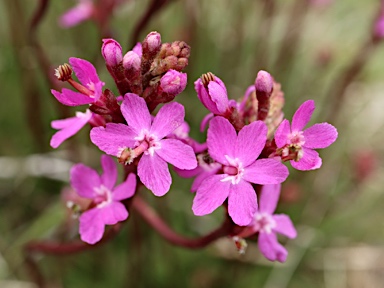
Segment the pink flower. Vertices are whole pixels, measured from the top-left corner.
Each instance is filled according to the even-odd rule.
[[[256,160],[260,154],[266,143],[267,129],[266,125],[261,121],[256,121],[243,127],[237,136],[235,129],[228,120],[222,117],[216,117],[211,120],[207,138],[208,150],[210,157],[223,165],[223,173],[207,177],[197,189],[192,208],[195,215],[200,216],[209,214],[221,205],[228,197],[228,212],[232,219],[237,225],[246,226],[252,221],[254,215],[257,210],[257,200],[255,191],[250,183],[263,184],[275,184],[283,182],[288,177],[288,169],[281,163],[274,159],[264,159]]]
[[[131,173],[124,182],[114,188],[117,179],[118,171],[113,159],[103,154],[101,161],[104,172],[100,177],[96,171],[80,163],[73,166],[70,172],[70,179],[72,187],[76,190],[79,196],[93,200],[94,208],[88,210],[81,215],[79,219],[80,222],[79,231],[82,241],[90,244],[94,244],[100,240],[104,232],[105,225],[113,225],[128,218],[128,212],[125,207],[120,201],[133,196],[136,188],[136,176]]]
[[[90,0],[80,0],[78,4],[69,10],[67,11],[60,17],[59,22],[60,26],[64,27],[65,28],[69,28],[74,26],[86,20],[91,18],[93,13],[94,13],[94,5],[92,1]]]
[[[56,148],[62,144],[66,140],[74,135],[91,120],[93,113],[87,109],[85,113],[80,112],[76,112],[76,116],[70,118],[59,120],[55,120],[51,122],[51,127],[55,129],[60,130],[54,134],[51,139],[50,144],[52,148]]]
[[[211,112],[216,115],[224,115],[229,109],[229,102],[227,92],[225,85],[222,80],[211,73],[203,74],[202,77],[195,81],[194,85],[199,99],[206,108]]]
[[[167,162],[181,169],[194,169],[197,165],[196,158],[192,148],[181,141],[176,139],[163,139],[181,125],[184,120],[184,107],[178,103],[172,103],[164,105],[153,120],[152,119],[144,99],[133,93],[127,93],[121,106],[121,111],[129,126],[123,124],[109,123],[105,127],[99,127],[91,129],[91,141],[103,151],[108,154],[119,157],[119,161],[129,164],[136,158],[141,157],[138,164],[138,175],[142,183],[157,196],[163,196],[169,191],[172,180],[168,169]]]
[[[61,93],[55,90],[51,90],[52,93],[59,102],[65,105],[70,106],[76,106],[88,104],[92,104],[98,101],[102,93],[102,87],[106,84],[99,79],[99,78],[95,68],[91,63],[85,60],[78,58],[71,57],[69,61],[75,73],[81,84],[75,82],[71,77],[68,81],[71,85],[75,87],[79,92],[75,92],[69,89],[63,88]],[[57,76],[60,72],[56,70]]]
[[[278,243],[276,232],[284,235],[291,239],[296,238],[297,234],[296,230],[293,225],[291,219],[286,214],[273,214],[276,208],[280,194],[281,186],[279,183],[274,185],[264,185],[261,192],[259,211],[255,213],[252,223],[247,228],[241,232],[238,236],[243,237],[247,237],[256,233],[259,233],[258,240],[258,245],[261,252],[268,260],[274,261],[285,262],[287,257],[288,252],[282,245]]]
[[[292,120],[292,125],[290,126],[289,121],[284,119],[274,134],[277,147],[280,148],[282,159],[290,160],[291,165],[296,169],[306,171],[320,168],[322,164],[322,161],[315,149],[325,148],[332,144],[337,138],[338,134],[336,128],[330,124],[326,123],[322,123],[316,124],[304,130],[303,129],[309,121],[315,108],[314,100],[308,100],[301,105],[295,113]]]

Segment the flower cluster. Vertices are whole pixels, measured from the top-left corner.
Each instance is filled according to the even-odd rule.
[[[285,181],[289,173],[283,162],[290,161],[292,167],[301,170],[319,169],[322,163],[318,153],[313,149],[326,148],[337,139],[337,130],[328,123],[316,124],[304,130],[315,108],[313,100],[305,101],[295,113],[291,124],[283,116],[284,95],[279,86],[268,72],[260,70],[253,85],[248,88],[245,94],[239,101],[229,100],[226,87],[222,80],[210,72],[202,75],[194,84],[198,99],[210,112],[202,121],[202,130],[208,126],[206,143],[200,143],[189,136],[189,125],[184,121],[185,113],[184,107],[176,102],[169,103],[186,88],[187,75],[181,71],[188,65],[190,49],[185,42],[162,43],[159,32],[151,32],[144,40],[123,56],[121,44],[112,39],[103,39],[102,52],[108,70],[114,80],[120,95],[115,95],[108,89],[103,90],[104,84],[99,78],[93,65],[84,59],[70,58],[69,63],[60,66],[56,71],[57,79],[69,83],[77,92],[64,88],[61,92],[52,90],[52,94],[64,105],[72,106],[89,105],[85,113],[78,112],[74,118],[52,121],[52,127],[61,130],[52,137],[51,146],[56,149],[63,141],[72,136],[88,123],[93,127],[90,133],[90,139],[101,151],[116,158],[125,168],[127,180],[113,189],[118,172],[110,156],[101,156],[104,173],[101,177],[92,169],[82,164],[75,165],[71,171],[71,184],[80,196],[92,199],[92,203],[80,216],[80,234],[83,241],[93,244],[101,239],[105,225],[113,225],[128,218],[127,201],[119,202],[136,194],[136,174],[139,181],[156,196],[163,196],[171,189],[172,178],[168,167],[169,163],[180,177],[195,177],[191,190],[195,195],[192,206],[193,213],[198,216],[208,215],[223,205],[233,228],[227,235],[238,238],[248,238],[257,233],[259,246],[263,255],[270,260],[286,261],[287,251],[277,241],[276,232],[291,238],[296,237],[296,231],[288,215],[273,215],[279,199],[281,183]],[[155,107],[162,105],[155,115]],[[78,80],[72,78],[73,70]]]

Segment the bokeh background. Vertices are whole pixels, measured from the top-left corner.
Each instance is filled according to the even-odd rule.
[[[258,70],[268,70],[280,84],[285,94],[285,115],[289,120],[302,101],[314,98],[317,107],[311,123],[327,121],[337,127],[339,134],[337,142],[320,153],[323,160],[322,169],[309,172],[290,171],[290,176],[284,184],[278,211],[290,215],[299,232],[297,239],[284,242],[290,254],[285,264],[267,262],[258,251],[256,244],[251,242],[245,255],[239,255],[231,241],[223,239],[201,250],[188,250],[170,245],[133,213],[117,237],[104,245],[74,255],[54,256],[39,254],[32,257],[44,279],[47,287],[345,287],[383,287],[384,279],[384,179],[383,175],[384,105],[384,46],[379,39],[372,41],[373,26],[380,13],[381,1],[377,0],[252,0],[225,0],[121,1],[108,22],[103,24],[87,21],[72,28],[63,28],[58,25],[59,16],[78,2],[74,1],[38,1],[4,0],[0,4],[0,287],[37,287],[35,266],[28,264],[24,247],[29,241],[43,239],[72,241],[78,238],[75,220],[71,219],[61,195],[68,184],[68,171],[73,164],[81,161],[98,169],[100,151],[89,142],[89,127],[53,151],[48,142],[54,132],[49,121],[73,115],[76,110],[61,107],[50,93],[53,84],[62,85],[53,79],[54,68],[74,57],[84,58],[94,63],[106,86],[117,92],[103,62],[100,52],[102,37],[110,36],[120,42],[126,52],[151,31],[161,32],[163,43],[184,39],[191,47],[187,88],[177,99],[186,106],[186,119],[191,125],[191,135],[204,142],[205,136],[198,129],[201,120],[207,112],[197,99],[192,84],[200,75],[209,71],[220,77],[226,84],[230,98],[238,99],[253,82]],[[210,216],[194,217],[191,210],[193,196],[189,191],[191,179],[176,180],[168,196],[158,199],[144,190],[145,197],[177,231],[191,237],[197,237],[219,226],[222,216],[221,209]],[[154,2],[160,7],[139,30],[139,23]],[[48,6],[40,17],[37,12],[44,3]]]

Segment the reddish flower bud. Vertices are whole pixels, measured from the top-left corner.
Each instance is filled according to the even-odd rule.
[[[157,32],[152,32],[148,34],[144,40],[142,46],[143,44],[143,51],[144,49],[146,50],[150,53],[158,52],[160,50],[161,46],[161,35]]]
[[[128,51],[124,56],[123,61],[123,65],[126,70],[136,70],[140,71],[141,63],[141,59],[138,54],[133,51]]]
[[[103,44],[101,50],[103,56],[105,60],[107,66],[111,66],[113,67],[118,65],[123,59],[122,53],[122,49],[119,43],[113,39],[103,39]]]
[[[175,95],[175,96],[179,94],[185,89],[187,82],[187,75],[186,73],[182,73],[175,70],[170,70],[161,78],[160,82],[160,86],[163,91],[164,92],[168,94]]]
[[[270,97],[272,93],[273,89],[273,84],[274,82],[272,76],[267,72],[262,70],[260,71],[259,71],[256,78],[255,83],[256,96],[258,101],[258,111],[257,120],[265,120],[268,115],[269,110],[270,106]]]

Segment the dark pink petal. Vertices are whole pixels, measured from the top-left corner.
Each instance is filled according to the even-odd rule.
[[[95,194],[94,189],[100,187],[102,183],[100,177],[96,171],[85,165],[80,163],[73,166],[70,171],[70,181],[71,185],[76,191],[78,195],[82,197],[87,198],[93,199]]]
[[[151,116],[148,110],[147,104],[143,98],[135,94],[131,93],[127,93],[124,97],[123,103],[121,105],[121,111],[129,126],[133,127],[138,134],[143,129],[149,131],[151,124]]]
[[[142,46],[141,42],[139,42],[133,47],[132,51],[136,53],[141,59],[142,56]]]
[[[287,177],[289,173],[287,167],[280,162],[274,159],[259,159],[261,160],[256,160],[253,164],[245,168],[243,179],[250,182],[257,184],[278,184],[283,182]]]
[[[122,150],[128,147],[133,148],[135,143],[134,137],[137,136],[136,132],[130,127],[126,125],[122,124],[111,123],[107,123],[105,127],[96,127],[91,130],[90,137],[92,142],[101,150],[110,155],[119,157]]]
[[[220,114],[225,112],[228,108],[228,97],[226,88],[214,81],[210,81],[208,85],[208,88],[209,94],[212,100],[215,104],[217,109],[220,113]]]
[[[312,115],[315,108],[315,104],[313,100],[307,100],[301,105],[295,113],[292,119],[292,122],[291,126],[292,132],[297,131],[302,131],[303,129],[307,124],[310,120]]]
[[[124,205],[122,203],[113,201],[108,205],[99,209],[99,216],[105,225],[114,225],[119,222],[126,220],[128,217],[128,212]]]
[[[158,139],[161,139],[173,132],[177,128],[184,122],[184,118],[185,114],[184,108],[180,103],[172,102],[174,103],[165,104],[159,111],[153,121],[152,126],[150,132],[157,135]]]
[[[259,211],[262,212],[267,213],[271,215],[273,214],[276,208],[279,199],[281,188],[281,184],[273,184],[271,185],[264,185],[262,188],[260,198]]]
[[[191,188],[191,192],[193,192],[197,191],[197,190],[205,179],[212,175],[214,175],[221,169],[221,165],[217,165],[219,166],[211,170],[206,171],[202,171],[199,175],[197,175],[192,184]]]
[[[210,113],[206,115],[201,122],[200,127],[200,132],[204,132],[207,126],[210,121],[214,116],[214,114],[212,113]]]
[[[208,150],[211,157],[218,162],[227,165],[229,164],[225,156],[226,155],[232,158],[235,158],[235,148],[237,137],[236,131],[230,122],[226,119],[222,117],[218,116],[213,118],[210,122],[210,126],[208,130],[207,137]]]
[[[172,180],[168,167],[167,163],[160,157],[156,153],[155,152],[153,156],[144,154],[140,160],[138,166],[138,175],[141,181],[148,189],[152,191],[155,196],[163,196],[169,191]]]
[[[304,130],[303,134],[305,141],[304,147],[308,148],[313,149],[325,148],[331,145],[337,139],[338,135],[338,133],[335,127],[330,124],[326,123],[320,123],[312,126],[305,130]]]
[[[291,160],[290,162],[292,166],[293,167],[298,170],[305,171],[317,169],[321,167],[322,163],[322,161],[318,153],[314,150],[304,147],[303,148],[303,154],[302,158],[298,161]]]
[[[265,145],[267,137],[267,127],[265,123],[261,121],[255,121],[250,124],[243,127],[240,131],[238,135],[236,143],[235,154],[241,161],[244,167],[248,166],[255,161],[260,154]]]
[[[277,238],[275,233],[269,233],[271,234],[263,233],[259,233],[258,244],[259,248],[261,252],[268,260],[273,261],[285,262],[288,254],[287,250],[280,244],[278,243]]]
[[[80,3],[64,13],[60,18],[59,21],[60,26],[67,28],[74,26],[90,18],[91,18],[93,11],[93,5],[92,1],[83,0]]]
[[[113,190],[112,195],[112,199],[115,201],[120,201],[129,198],[133,196],[136,190],[136,175],[132,173],[130,173],[125,181],[119,185]]]
[[[77,106],[94,103],[94,99],[81,93],[77,92],[64,88],[63,88],[61,93],[57,91],[52,89],[51,92],[59,102],[67,106]]]
[[[110,190],[112,190],[116,182],[118,174],[117,167],[115,161],[110,157],[106,155],[102,155],[101,158],[101,162],[103,170],[103,174],[101,176],[101,180],[105,187],[106,187]]]
[[[206,215],[211,213],[221,205],[225,201],[229,194],[231,183],[230,181],[220,181],[227,175],[215,175],[211,176],[204,180],[198,189],[195,198],[194,197],[192,209],[195,215],[200,216]]]
[[[77,133],[80,129],[86,125],[92,116],[92,112],[87,109],[86,113],[77,112],[77,117],[73,117],[66,119],[60,120],[56,120],[51,122],[51,126],[56,129],[62,129],[53,135],[50,141],[50,145],[52,148],[56,148],[62,144],[65,140],[71,137]]]
[[[185,144],[179,140],[175,139],[164,139],[160,141],[161,148],[154,152],[167,162],[175,166],[180,169],[184,169],[189,170],[193,169],[197,167],[197,162],[195,154],[191,146]]]
[[[105,227],[104,223],[101,218],[99,213],[99,209],[95,208],[87,211],[82,214],[79,219],[79,231],[81,238],[81,240],[89,244],[94,244],[99,241],[100,241],[103,235]]]
[[[297,232],[289,216],[288,216],[284,214],[279,214],[277,215],[273,215],[273,218],[276,222],[276,226],[273,230],[278,233],[282,234],[292,239],[297,237]]]
[[[69,62],[73,69],[77,77],[81,83],[82,84],[87,88],[91,89],[93,87],[87,86],[92,83],[95,84],[100,82],[102,83],[103,87],[104,83],[100,81],[100,80],[96,71],[95,67],[88,61],[83,59],[72,57],[70,59],[69,57]]]
[[[288,120],[284,119],[279,126],[275,132],[275,134],[274,136],[277,147],[280,148],[286,145],[288,141],[288,136],[291,132],[291,130],[290,125]]]
[[[257,210],[257,200],[256,193],[250,183],[245,181],[241,181],[235,185],[231,185],[230,191],[228,197],[228,212],[232,219],[234,223],[238,225],[243,226],[249,225],[253,218],[253,217]]]
[[[239,107],[239,111],[244,112],[244,109],[247,103],[248,99],[251,94],[251,93],[255,91],[255,85],[250,85],[246,90],[246,91],[242,100]]]
[[[173,167],[175,172],[181,177],[184,178],[189,178],[194,177],[203,171],[205,170],[199,166],[197,166],[197,167],[191,170],[185,170],[177,168],[178,167]]]

